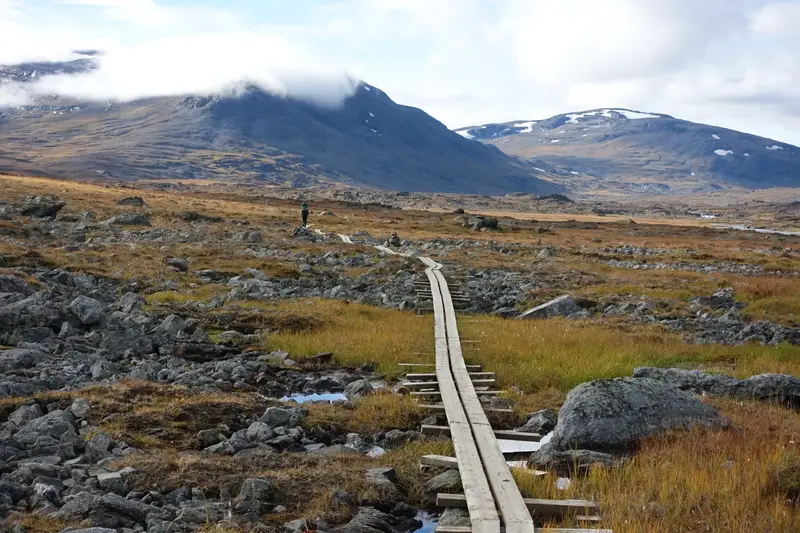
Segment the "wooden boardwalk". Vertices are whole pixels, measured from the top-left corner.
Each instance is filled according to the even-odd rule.
[[[486,416],[492,409],[484,409],[478,395],[495,395],[498,391],[476,391],[475,385],[494,385],[494,374],[482,372],[479,366],[465,364],[459,336],[453,297],[441,270],[442,265],[427,257],[418,257],[426,267],[425,272],[429,285],[434,317],[435,343],[435,374],[410,374],[406,387],[421,390],[411,394],[437,396],[442,405],[429,405],[425,407],[444,411],[448,422],[448,427],[427,426],[432,434],[450,434],[455,452],[455,458],[428,456],[427,462],[435,466],[457,467],[461,477],[464,495],[439,494],[436,500],[443,505],[468,508],[471,527],[437,527],[437,533],[569,533],[612,533],[611,530],[535,528],[532,514],[541,518],[557,518],[563,516],[574,515],[586,521],[599,521],[594,503],[580,500],[540,500],[523,498],[516,484],[497,440],[497,433],[511,439],[510,432],[495,432]],[[414,257],[383,246],[375,246],[380,252],[407,257]],[[516,433],[520,440],[538,440],[540,435]],[[338,235],[344,243],[355,244],[347,235]],[[431,366],[405,364],[402,366]]]

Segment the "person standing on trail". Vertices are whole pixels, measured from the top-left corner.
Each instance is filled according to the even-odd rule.
[[[302,223],[303,227],[307,227],[308,216],[309,212],[308,205],[306,202],[302,202],[300,208],[301,206]]]

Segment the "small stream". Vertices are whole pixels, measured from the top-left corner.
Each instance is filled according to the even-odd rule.
[[[300,404],[307,403],[336,403],[345,402],[347,399],[345,395],[341,393],[315,393],[313,394],[294,394],[280,398],[280,402],[289,402],[293,401]]]
[[[412,533],[433,533],[438,525],[438,517],[434,517],[426,512],[420,512],[415,518],[422,522],[423,526]]]

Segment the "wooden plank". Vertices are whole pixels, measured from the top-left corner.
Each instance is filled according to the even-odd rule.
[[[484,407],[484,412],[493,414],[512,415],[515,413],[512,409],[506,409],[496,408]],[[441,405],[436,405],[422,404],[418,406],[423,409],[430,410],[438,412],[445,412],[445,408]]]
[[[453,469],[458,469],[458,461],[455,457],[451,457],[439,455],[425,455],[420,458],[420,464],[426,466],[443,467]]]
[[[527,508],[531,515],[545,519],[558,518],[574,515],[580,515],[585,519],[590,519],[594,522],[599,507],[593,502],[585,500],[556,500],[527,498],[523,500]],[[436,505],[442,507],[464,508],[466,504],[465,496],[458,494],[449,494],[442,493],[437,494]]]
[[[407,374],[406,379],[410,381],[432,381],[436,379],[436,373],[415,373],[413,374]],[[473,378],[473,380],[492,379],[496,376],[494,372],[469,372],[469,376]]]
[[[433,533],[472,533],[472,527],[455,526],[437,526]]]
[[[422,425],[420,431],[422,434],[434,436],[450,436],[450,427],[446,426],[430,425]],[[539,434],[527,433],[517,433],[523,437],[516,440],[528,442],[539,442],[541,437]],[[492,430],[488,423],[485,428],[484,436],[489,434],[493,434],[512,433],[510,432],[503,432],[499,430]],[[499,457],[503,457],[503,461],[505,465],[505,460],[501,451]],[[501,438],[504,440],[509,440],[502,437],[494,438],[496,444],[497,438]],[[505,468],[509,468],[507,464]]]
[[[434,367],[437,366],[433,363],[399,363],[398,366],[403,367]],[[481,365],[466,365],[468,371],[473,372],[481,372]],[[413,355],[427,355],[420,353],[416,353]]]
[[[519,432],[513,431],[496,430],[494,433],[497,439],[508,440],[531,442],[539,442],[542,437],[540,434],[534,433]]]
[[[415,396],[439,396],[442,394],[438,391],[416,391],[414,392],[410,392],[410,395]],[[489,390],[476,390],[476,395],[481,396],[496,396],[503,393],[503,391]]]
[[[400,384],[401,387],[417,390],[424,389],[428,389],[439,390],[439,383],[435,381],[425,382],[405,381]],[[495,384],[495,379],[476,379],[471,382],[477,386],[490,386]]]

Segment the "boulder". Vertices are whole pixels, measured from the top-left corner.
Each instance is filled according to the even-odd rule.
[[[467,217],[465,225],[470,227],[474,230],[491,229],[497,229],[499,225],[499,222],[497,218],[478,215],[475,216]]]
[[[105,305],[98,301],[83,295],[78,295],[69,305],[69,309],[80,321],[83,326],[92,326],[101,323],[107,314],[107,309]]]
[[[338,527],[333,530],[334,533],[391,533],[395,530],[391,527],[394,521],[392,516],[372,508],[360,508],[357,514],[348,524]]]
[[[151,226],[148,215],[144,213],[122,213],[111,218],[103,222],[102,224],[107,225],[142,226]]]
[[[17,427],[21,427],[31,421],[43,416],[44,413],[41,407],[37,404],[30,405],[24,405],[18,408],[9,415],[7,421]]]
[[[138,524],[144,524],[150,510],[150,506],[138,501],[127,499],[115,494],[105,494],[93,502],[90,511],[90,518],[93,523],[105,527],[122,528],[126,527],[130,528]]]
[[[638,440],[652,436],[664,431],[686,429],[695,426],[714,428],[727,427],[728,423],[714,408],[703,403],[692,395],[666,383],[650,379],[630,378],[619,378],[587,382],[571,390],[559,412],[558,421],[550,442],[555,450],[584,449],[599,451],[630,451]]]
[[[195,212],[183,212],[178,214],[179,218],[187,222],[198,222],[219,223],[224,222],[223,217],[211,216]]]
[[[524,425],[516,430],[522,432],[545,434],[548,433],[554,429],[558,420],[558,413],[553,409],[544,409],[535,412],[528,415],[528,420],[525,425]]]
[[[89,402],[84,398],[77,398],[71,403],[70,410],[74,416],[78,419],[87,419],[91,411],[91,406]]]
[[[528,463],[529,468],[541,468],[549,470],[566,477],[576,474],[585,474],[593,467],[610,467],[615,466],[617,462],[612,455],[606,453],[587,450],[557,450],[549,443],[544,445],[530,456]]]
[[[186,322],[182,318],[177,315],[172,314],[166,317],[162,322],[159,327],[161,331],[168,335],[173,336],[177,335],[179,332],[183,332],[186,328]]]
[[[369,484],[374,487],[386,498],[393,500],[401,499],[402,495],[396,484],[397,478],[397,472],[392,468],[373,468],[366,471],[366,479]]]
[[[41,195],[43,196],[32,196],[24,198],[19,210],[21,215],[36,218],[54,218],[59,211],[67,204],[55,196]]]
[[[765,374],[753,376],[744,380],[740,380],[726,375],[710,374],[695,370],[669,369],[643,367],[634,369],[633,376],[637,378],[645,378],[652,379],[669,384],[683,390],[699,394],[705,394],[734,397],[740,400],[758,400],[784,404],[794,408],[800,408],[800,379],[792,375],[780,374]]]
[[[295,427],[302,421],[305,415],[305,410],[298,408],[289,409],[277,407],[269,407],[258,421],[262,422],[272,428],[281,427],[285,426],[290,428]]]
[[[126,197],[121,199],[117,201],[117,205],[124,206],[145,207],[145,202],[143,198],[136,196],[132,196],[130,197]]]
[[[374,392],[374,388],[368,379],[362,379],[349,383],[344,390],[344,395],[350,400],[372,394]]]
[[[268,501],[275,496],[277,490],[275,484],[269,479],[249,478],[242,483],[238,497],[240,501],[248,500],[249,501],[263,502]]]
[[[352,455],[362,455],[362,453],[355,449],[341,444],[336,444],[323,448],[309,451],[308,453],[325,457],[340,457]]]
[[[446,470],[426,482],[423,487],[424,493],[430,496],[434,496],[438,493],[456,491],[461,485],[461,479],[458,470]]]
[[[170,257],[166,257],[164,261],[166,264],[172,267],[176,270],[180,272],[189,272],[189,264],[187,259]]]
[[[583,317],[588,316],[588,312],[577,305],[570,295],[564,295],[545,303],[537,306],[523,313],[516,318],[521,319],[546,318],[555,317]]]
[[[0,275],[0,293],[9,293],[29,295],[33,294],[35,290],[31,284],[21,278],[11,275]]]
[[[67,432],[74,432],[75,419],[73,415],[65,411],[55,410],[43,416],[30,421],[20,428],[18,432],[14,435],[14,440],[25,445],[31,445],[43,436],[47,436],[57,439]]]
[[[206,430],[202,430],[196,434],[200,449],[205,449],[223,442],[226,438],[222,432],[216,429],[210,429]]]
[[[272,430],[268,424],[257,421],[250,425],[246,431],[246,435],[249,440],[260,443],[265,443],[274,437],[274,435]]]
[[[304,533],[311,530],[308,523],[305,519],[299,519],[283,524],[281,529],[281,533]]]

